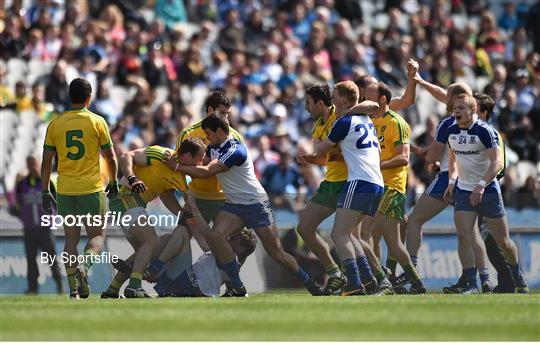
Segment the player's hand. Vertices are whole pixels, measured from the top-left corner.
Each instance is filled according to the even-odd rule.
[[[454,193],[454,189],[455,185],[451,184],[449,184],[444,193],[444,195],[443,197],[446,202],[450,204],[453,204],[454,201],[453,197]]]
[[[302,164],[308,163],[307,162],[305,158],[306,155],[305,154],[303,151],[298,151],[296,157],[296,159],[297,163]]]
[[[148,189],[147,188],[143,181],[139,180],[135,175],[132,175],[128,177],[129,186],[130,185],[132,190],[133,190],[137,193],[142,193],[146,191]]]
[[[440,170],[440,162],[436,161],[438,162],[432,163],[428,163],[426,166],[427,171],[430,172],[439,172]]]
[[[472,192],[470,196],[470,202],[473,207],[474,205],[474,207],[479,205],[482,199],[484,192],[484,187],[479,185],[477,185]]]
[[[47,214],[53,214],[53,212],[56,212],[57,206],[57,205],[56,201],[52,195],[49,191],[45,191],[47,192],[42,192],[42,207],[43,211]]]
[[[113,181],[109,183],[106,188],[105,191],[107,195],[108,199],[112,199],[117,197],[119,193],[119,187],[117,181]]]
[[[419,69],[419,65],[418,62],[413,59],[409,59],[407,63],[407,74],[408,78],[414,79],[414,78],[417,73]]]

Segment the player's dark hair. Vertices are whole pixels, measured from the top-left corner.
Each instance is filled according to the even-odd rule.
[[[221,128],[227,135],[230,131],[229,127],[229,123],[225,114],[219,112],[215,112],[203,119],[202,123],[201,124],[202,129],[204,130],[208,129],[214,132],[216,132],[218,128]]]
[[[368,79],[371,76],[366,74],[361,76],[354,81],[356,85],[357,85],[359,89],[364,89],[369,85],[368,83]]]
[[[319,85],[314,85],[310,87],[306,90],[306,94],[310,96],[316,104],[319,101],[323,101],[324,104],[329,107],[332,105],[332,98],[331,91],[330,87],[326,84],[317,84]]]
[[[200,138],[196,137],[190,137],[182,141],[177,151],[179,155],[188,153],[193,157],[194,157],[206,151],[206,147],[204,142]]]
[[[205,109],[208,113],[209,107],[212,107],[216,111],[221,104],[227,108],[231,107],[231,102],[229,98],[227,97],[223,91],[213,91],[206,99],[205,105]]]
[[[92,92],[92,88],[89,82],[82,78],[76,78],[70,83],[69,88],[69,94],[70,100],[72,104],[83,104],[87,98],[91,96]]]
[[[493,112],[495,105],[495,103],[492,97],[487,94],[474,92],[473,95],[474,97],[477,101],[479,107],[477,110],[480,112],[486,112],[486,119],[489,120]]]
[[[240,239],[240,244],[243,250],[238,256],[238,262],[242,265],[245,261],[249,255],[250,255],[255,251],[257,243],[257,239],[255,233],[251,230],[244,228],[238,233],[230,237],[229,239],[233,239],[238,238]]]
[[[389,86],[382,82],[378,82],[378,95],[379,97],[384,96],[386,97],[387,104],[390,103],[390,102],[392,98],[392,93],[389,87]]]

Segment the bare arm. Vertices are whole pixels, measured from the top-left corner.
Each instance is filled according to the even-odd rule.
[[[42,191],[46,191],[49,192],[50,182],[50,178],[52,171],[52,162],[56,152],[51,150],[45,149],[43,151],[41,170],[42,190]]]
[[[182,206],[179,204],[177,199],[176,198],[174,189],[171,189],[164,192],[159,196],[161,200],[167,209],[172,213],[176,215],[180,215],[180,213],[184,210]]]
[[[457,179],[458,175],[457,168],[456,160],[454,152],[450,149],[449,150],[449,158],[448,167],[449,179]]]
[[[410,144],[400,144],[402,145],[397,145],[395,151],[396,151],[396,155],[390,159],[385,161],[381,161],[380,166],[381,169],[387,169],[399,167],[403,166],[407,166],[409,162],[410,148]]]
[[[336,143],[327,138],[326,139],[320,142],[321,143],[314,144],[314,155],[319,156],[326,156],[330,151],[334,146],[335,148]]]
[[[417,72],[419,67],[418,62],[410,58],[407,64],[407,72],[408,82],[404,94],[400,97],[396,97],[392,99],[389,104],[390,109],[396,111],[405,109],[411,106],[415,103],[416,97],[416,81],[414,77]]]
[[[443,155],[445,147],[447,146],[443,143],[437,141],[433,141],[430,145],[427,152],[426,157],[426,162],[432,164],[436,162],[440,161],[442,155]]]
[[[504,165],[501,152],[499,146],[487,149],[487,154],[490,161],[490,164],[487,171],[482,180],[487,184],[491,183],[496,177],[502,169]]]
[[[188,192],[186,200],[188,205],[191,209],[193,217],[190,223],[189,228],[202,250],[206,252],[211,250],[207,242],[206,238],[209,233],[211,229],[207,222],[204,219],[198,208],[196,203],[195,198],[191,192]]]
[[[122,172],[126,177],[128,177],[135,174],[133,170],[133,165],[143,166],[147,166],[147,157],[146,152],[144,148],[135,150],[122,154],[119,160],[119,165]]]
[[[116,182],[117,180],[118,166],[116,155],[114,150],[112,146],[109,147],[102,150],[102,153],[105,158],[107,162],[108,174],[110,178],[110,182]]]
[[[367,100],[365,100],[360,103],[352,107],[348,112],[350,114],[367,114],[367,115],[371,114],[377,110],[379,109],[379,105],[375,102]]]
[[[216,174],[224,172],[228,170],[227,166],[222,163],[218,160],[212,160],[208,165],[204,166],[192,166],[178,165],[178,171],[196,178],[207,178]]]
[[[440,87],[436,85],[430,83],[424,80],[417,74],[415,77],[415,80],[434,97],[438,101],[446,104],[447,96],[447,91]]]

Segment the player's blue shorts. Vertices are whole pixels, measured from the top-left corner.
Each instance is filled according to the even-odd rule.
[[[473,211],[486,218],[499,218],[505,216],[505,210],[500,187],[497,181],[494,181],[485,187],[482,199],[479,205],[473,207],[470,202],[471,191],[461,190],[456,185],[454,193],[454,205],[455,211]]]
[[[378,208],[379,204],[384,192],[384,188],[376,184],[361,180],[352,180],[354,181],[349,181],[344,185],[337,204],[337,208],[352,209],[352,210],[361,211],[370,216],[374,216]]]
[[[221,210],[234,214],[241,218],[247,228],[255,229],[262,228],[270,226],[274,223],[274,219],[270,203],[269,201],[263,201],[263,202],[251,204],[234,204],[226,202],[222,207]]]
[[[449,180],[448,171],[439,172],[431,183],[425,191],[424,194],[428,195],[432,197],[441,201],[444,201],[444,198],[443,198],[445,190],[447,189]]]
[[[183,272],[173,280],[170,280],[166,274],[167,273],[163,273],[154,288],[158,293],[159,296],[167,296],[190,297],[194,297],[203,296],[203,295],[198,286],[195,275],[193,273],[191,266]]]

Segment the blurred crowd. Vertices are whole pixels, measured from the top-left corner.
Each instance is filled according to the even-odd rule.
[[[117,153],[153,144],[174,147],[179,131],[201,117],[201,98],[212,89],[222,88],[232,102],[231,122],[245,137],[250,147],[257,174],[268,191],[275,195],[274,205],[298,210],[316,188],[324,173],[318,167],[296,164],[293,157],[298,149],[309,150],[312,120],[304,105],[305,87],[318,83],[332,83],[369,74],[386,83],[400,96],[407,82],[406,61],[410,58],[418,60],[421,78],[445,88],[456,80],[467,82],[477,91],[489,94],[495,101],[493,122],[505,139],[510,163],[504,183],[507,206],[539,207],[540,185],[537,166],[540,159],[540,2],[529,1],[393,0],[374,2],[319,0],[292,1],[272,0],[249,1],[227,0],[204,1],[152,0],[141,1],[111,0],[82,1],[42,0],[33,1],[11,0],[0,11],[0,58],[6,61],[12,58],[41,61],[52,65],[52,71],[30,84],[20,81],[12,89],[3,82],[0,86],[0,107],[14,107],[17,111],[33,110],[46,122],[68,107],[68,81],[79,76],[89,79],[95,92],[91,110],[107,119]],[[420,146],[429,144],[433,139],[436,124],[445,114],[444,107],[430,107],[427,116],[414,105],[402,113],[413,129],[413,140]],[[421,192],[432,176],[424,172],[422,162],[414,154],[409,179],[410,205],[414,204],[413,192]],[[130,90],[124,102],[114,97],[110,91],[119,86]],[[0,79],[8,72],[1,63]],[[498,14],[491,10],[493,3],[499,7]]]

